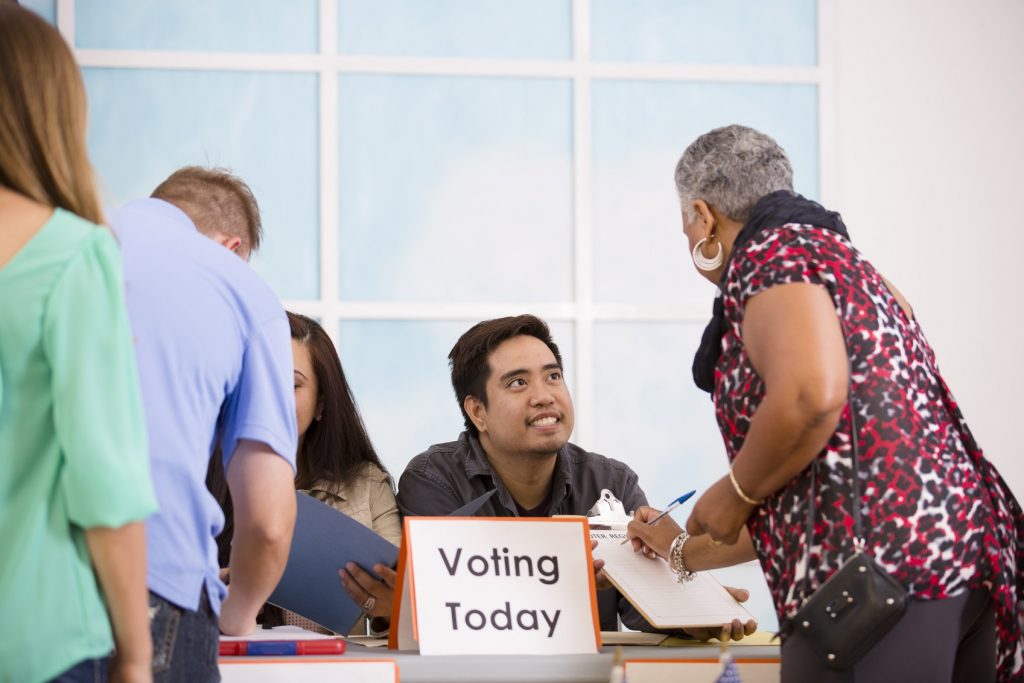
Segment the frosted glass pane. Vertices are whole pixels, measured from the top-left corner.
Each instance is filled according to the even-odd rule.
[[[600,81],[593,84],[593,188],[595,297],[602,302],[671,304],[710,313],[714,288],[694,271],[682,229],[679,206],[674,187],[673,173],[680,154],[698,136],[717,126],[738,123],[751,126],[773,136],[785,148],[793,165],[796,190],[810,197],[818,197],[818,119],[816,86]]]
[[[479,58],[568,59],[571,55],[571,0],[436,0],[340,0],[338,8],[339,52],[354,54]]]
[[[282,298],[317,298],[319,289],[318,246],[319,225],[317,80],[315,75],[232,72],[200,72],[86,68],[84,74],[90,104],[89,147],[92,160],[103,181],[106,204],[115,205],[150,194],[157,184],[179,167],[192,164],[229,167],[251,186],[261,206],[264,235],[263,248],[253,257],[253,265]]]
[[[660,507],[689,489],[703,490],[726,472],[727,464],[724,446],[714,419],[713,407],[708,395],[694,386],[690,367],[704,325],[688,323],[599,323],[595,325],[594,368],[595,449],[606,455],[626,461],[635,469],[652,505]]]
[[[640,483],[653,507],[663,508],[670,500],[689,490],[696,489],[699,495],[727,472],[728,461],[709,395],[696,388],[691,376],[691,363],[704,325],[680,323],[597,323],[595,327],[594,352],[594,406],[595,412],[594,443],[585,446],[603,454],[626,462],[638,473]],[[763,576],[757,563],[750,563],[724,572],[716,571],[716,576],[725,583],[750,589],[752,594],[748,607],[763,629],[776,630],[777,620]],[[673,515],[677,522],[684,524],[692,508],[692,502]]]
[[[318,51],[318,4],[316,0],[290,0],[286,2],[270,0],[176,0],[78,0],[75,4],[76,43],[78,47],[104,49],[208,51],[235,52],[311,53]]]
[[[464,429],[463,419],[451,385],[447,355],[460,336],[478,321],[452,322],[408,321],[343,321],[340,326],[340,356],[349,382],[374,445],[383,462],[397,481],[409,460],[435,443],[454,441]],[[574,364],[572,325],[568,323],[553,323],[550,328],[562,355],[566,378],[571,389]]]
[[[674,62],[694,64],[813,66],[816,62],[816,0],[688,0],[592,0],[592,55],[595,60],[610,61]]]
[[[56,0],[19,0],[22,6],[35,12],[52,24],[56,24]]]
[[[572,196],[570,83],[556,80],[341,75],[340,80],[340,229],[340,294],[343,299],[420,301],[568,301],[572,295]]]

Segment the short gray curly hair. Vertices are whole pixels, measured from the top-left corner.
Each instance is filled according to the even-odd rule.
[[[792,168],[786,153],[773,138],[754,129],[740,125],[730,125],[712,130],[702,135],[689,145],[677,163],[675,171],[675,181],[681,203],[688,220],[693,220],[692,205],[695,200],[702,199],[732,220],[742,223],[746,221],[752,208],[760,198],[777,190],[792,190]]]

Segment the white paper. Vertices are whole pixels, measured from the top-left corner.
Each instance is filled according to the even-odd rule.
[[[631,631],[601,631],[602,646],[628,645],[633,646],[658,646],[672,636],[662,633],[654,633]]]
[[[388,638],[384,636],[355,635],[354,636],[351,635],[342,637],[347,643],[357,645],[367,648],[387,647],[388,643]]]
[[[693,581],[680,584],[666,562],[660,559],[651,559],[633,551],[631,543],[621,544],[626,537],[625,531],[591,531],[591,538],[599,543],[593,552],[594,558],[606,560],[604,570],[611,581],[650,623],[657,628],[684,628],[705,626],[717,627],[737,619],[744,623],[754,617],[730,595],[709,572],[699,572]]]
[[[303,629],[297,626],[279,626],[268,630],[258,626],[252,633],[242,636],[234,636],[220,635],[220,641],[276,641],[333,639],[338,637],[336,636],[323,634]]]

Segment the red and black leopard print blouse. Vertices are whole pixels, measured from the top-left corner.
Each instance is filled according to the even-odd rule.
[[[715,413],[731,461],[742,447],[751,419],[764,395],[764,386],[743,348],[741,332],[746,301],[775,284],[802,282],[826,287],[844,326],[853,369],[852,389],[858,416],[862,513],[868,550],[916,599],[941,599],[983,586],[991,591],[996,605],[999,677],[1002,681],[1024,674],[1021,601],[1024,589],[1024,514],[1006,485],[976,445],[937,368],[933,352],[916,321],[907,317],[873,266],[842,236],[821,228],[792,224],[760,232],[732,255],[723,290],[726,329],[715,373]],[[853,521],[850,504],[850,436],[847,406],[836,431],[819,456],[814,539],[806,539],[810,468],[768,499],[747,523],[780,618],[792,615],[804,601],[806,553],[810,552],[810,590],[820,586],[852,551]]]

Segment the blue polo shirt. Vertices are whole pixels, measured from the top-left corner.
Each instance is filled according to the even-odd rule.
[[[173,205],[154,198],[128,203],[109,217],[121,245],[128,313],[133,334],[150,447],[151,473],[161,511],[147,520],[148,586],[154,593],[183,608],[197,610],[204,586],[216,614],[227,590],[218,577],[216,537],[225,524],[221,509],[204,484],[212,448],[219,434],[226,468],[240,438],[263,442],[294,466],[297,438],[289,325],[285,313],[273,292],[240,257],[198,232],[189,218]]]

